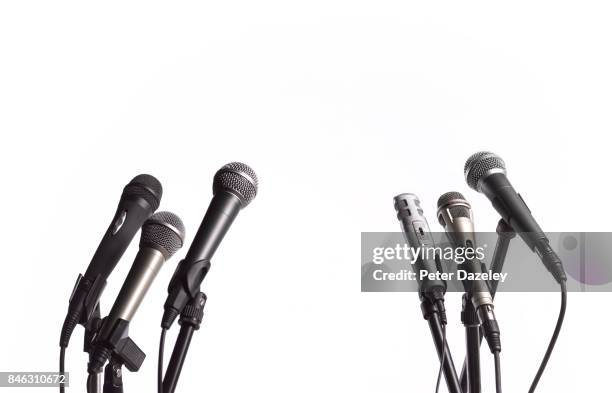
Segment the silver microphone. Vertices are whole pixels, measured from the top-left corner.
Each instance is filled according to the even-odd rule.
[[[438,198],[438,209],[437,214],[439,223],[444,227],[447,237],[454,247],[459,247],[476,249],[476,242],[474,232],[473,216],[471,206],[460,192],[447,192]],[[490,293],[487,283],[481,280],[475,280],[470,283],[464,282],[464,286],[476,311],[492,353],[501,351],[499,327],[494,312],[493,298]],[[475,260],[469,260],[460,265],[469,273],[477,273],[482,271],[480,262]]]

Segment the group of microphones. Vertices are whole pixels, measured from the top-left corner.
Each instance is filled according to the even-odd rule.
[[[441,272],[445,269],[438,256],[426,257],[421,256],[412,265],[417,278],[423,316],[429,323],[440,361],[437,390],[440,382],[440,374],[444,373],[449,393],[477,393],[481,391],[478,349],[484,336],[495,359],[496,391],[501,393],[501,376],[499,355],[501,351],[500,328],[494,312],[494,297],[497,286],[489,281],[481,280],[462,281],[464,291],[462,321],[466,327],[467,357],[461,375],[457,375],[446,339],[445,328],[447,321],[444,298],[448,283],[434,275],[419,275],[424,270],[430,273]],[[517,193],[507,178],[505,162],[492,152],[479,152],[469,157],[464,166],[464,176],[469,187],[487,197],[501,217],[500,223],[521,238],[532,251],[536,253],[561,288],[561,309],[556,327],[543,360],[531,385],[529,392],[534,392],[554,347],[564,318],[567,298],[566,275],[560,259],[551,246],[547,237],[535,220],[521,196]],[[476,248],[476,242],[471,205],[461,193],[453,191],[440,196],[437,203],[437,218],[444,230],[449,243],[456,248]],[[435,243],[426,219],[421,202],[415,194],[405,193],[394,197],[394,204],[406,241],[411,248],[434,247]],[[456,267],[471,273],[482,273],[486,267],[483,262],[473,259],[461,263]]]
[[[185,244],[185,228],[180,218],[174,213],[163,211],[155,213],[160,205],[162,194],[162,184],[152,175],[142,174],[132,179],[124,188],[115,214],[84,274],[79,276],[72,293],[60,337],[60,374],[65,372],[65,353],[75,327],[79,324],[85,327],[84,350],[89,354],[87,388],[88,393],[118,393],[123,391],[122,366],[131,371],[138,371],[146,356],[129,335],[129,324],[162,266]],[[232,162],[217,170],[213,180],[213,197],[191,245],[184,258],[178,264],[168,286],[168,295],[163,307],[158,370],[158,393],[171,393],[175,391],[178,380],[193,333],[201,326],[206,298],[200,287],[211,266],[211,259],[240,210],[248,205],[257,195],[258,181],[255,172],[244,163]],[[113,305],[105,318],[101,314],[100,300],[108,278],[140,228],[141,232],[139,250]],[[181,328],[164,377],[163,369],[163,348],[166,334],[178,317]],[[60,392],[66,390],[62,383]]]

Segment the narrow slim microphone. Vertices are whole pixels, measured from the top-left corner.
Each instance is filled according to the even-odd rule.
[[[454,247],[476,250],[476,244],[474,230],[473,217],[471,206],[460,192],[447,192],[438,199],[438,208],[437,212],[439,223],[444,227],[447,237]],[[493,300],[486,282],[479,280],[463,281],[464,287],[476,311],[490,349],[492,353],[501,352],[500,331],[494,312]],[[476,260],[467,260],[458,266],[469,273],[482,273],[482,264]]]
[[[410,246],[415,249],[426,247],[435,247],[435,243],[432,236],[419,199],[416,195],[409,193],[404,193],[394,197],[394,206],[406,240]],[[437,254],[432,257],[431,253],[427,252],[419,252],[417,260],[412,265],[413,270],[416,274],[416,276],[419,287],[420,296],[428,299],[433,304],[437,304],[441,309],[439,310],[444,323],[446,318],[444,307],[444,295],[446,291],[446,282],[442,280],[429,278],[430,273],[442,272],[441,265]],[[428,275],[421,279],[421,271],[427,271]]]
[[[464,173],[466,181],[471,188],[486,195],[495,209],[532,250],[539,256],[545,266],[553,275],[557,282],[561,283],[567,280],[566,275],[560,259],[550,245],[549,240],[533,217],[522,197],[514,190],[506,175],[506,167],[504,161],[494,153],[484,151],[476,153],[469,157],[464,166]]]
[[[162,195],[162,187],[159,181],[151,175],[141,174],[132,179],[124,188],[116,212],[95,253],[84,275],[80,275],[71,296],[67,314],[64,321],[61,333],[60,342],[60,347],[67,347],[73,331],[78,323],[85,325],[91,317],[97,306],[108,277],[115,267],[144,221],[152,215],[159,206]]]
[[[173,275],[168,288],[168,296],[164,306],[164,312],[161,327],[168,330],[176,318],[183,310],[188,302],[199,293],[199,288],[210,267],[210,261],[221,242],[240,210],[248,205],[257,195],[258,181],[255,172],[247,165],[237,162],[233,162],[224,166],[215,173],[213,184],[213,198],[191,245],[185,257],[179,264]]]
[[[98,372],[111,355],[120,339],[124,338],[127,334],[128,325],[162,266],[172,255],[182,247],[185,235],[185,228],[179,217],[169,212],[157,212],[143,224],[139,251],[122,287],[108,315],[105,319],[95,339],[95,349],[91,357],[89,367],[90,372]]]

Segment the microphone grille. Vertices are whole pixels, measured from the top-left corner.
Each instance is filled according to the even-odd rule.
[[[467,184],[474,190],[478,191],[478,184],[482,177],[489,173],[492,170],[497,169],[505,173],[506,169],[504,161],[498,156],[492,152],[482,151],[483,152],[478,152],[469,157],[464,166],[464,173]]]
[[[440,209],[448,205],[453,201],[460,201],[467,204],[467,202],[462,194],[458,192],[452,191],[444,194],[440,196],[437,203],[438,209]],[[452,205],[447,208],[449,208],[449,212],[454,218],[460,217],[471,218],[470,211],[469,207],[462,205]],[[440,222],[444,227],[444,224],[439,217]]]
[[[258,180],[256,175],[252,168],[243,163],[237,162],[233,162],[225,165],[215,173],[213,184],[213,195],[221,190],[225,190],[231,192],[241,200],[243,207],[247,206],[256,196],[258,188]]]
[[[140,243],[140,247],[151,247],[156,249],[163,253],[166,259],[168,259],[181,248],[184,242],[185,234],[185,228],[183,223],[179,217],[173,213],[164,211],[153,214],[143,225]]]
[[[449,203],[450,201],[455,200],[465,200],[464,196],[460,193],[458,192],[453,191],[442,194],[439,198],[437,203],[437,207],[440,208]]]
[[[127,197],[144,198],[151,206],[153,212],[159,207],[163,191],[161,183],[153,176],[146,174],[140,174],[132,179],[124,188],[123,195]]]

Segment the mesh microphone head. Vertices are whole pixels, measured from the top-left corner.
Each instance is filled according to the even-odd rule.
[[[129,184],[126,185],[123,192],[123,196],[127,197],[144,198],[151,206],[153,211],[158,209],[163,192],[161,183],[153,176],[146,174],[140,174],[132,179]]]
[[[485,151],[476,153],[469,157],[464,166],[464,173],[467,184],[474,190],[479,191],[479,182],[485,177],[492,173],[506,173],[506,167],[504,161],[494,153]]]
[[[215,173],[213,184],[213,195],[222,190],[230,192],[239,198],[243,207],[247,206],[255,197],[257,193],[258,181],[256,174],[248,165],[238,162],[233,162],[225,165]]]
[[[140,243],[140,247],[150,247],[159,250],[167,260],[177,251],[181,248],[184,242],[185,234],[185,228],[180,218],[176,215],[170,212],[163,211],[153,214],[143,225]]]
[[[471,218],[469,204],[461,193],[452,191],[444,194],[440,196],[437,203],[438,211],[448,208],[450,216],[454,218],[462,217],[467,218]],[[438,220],[444,228],[446,224],[443,219],[442,215],[438,214]]]

